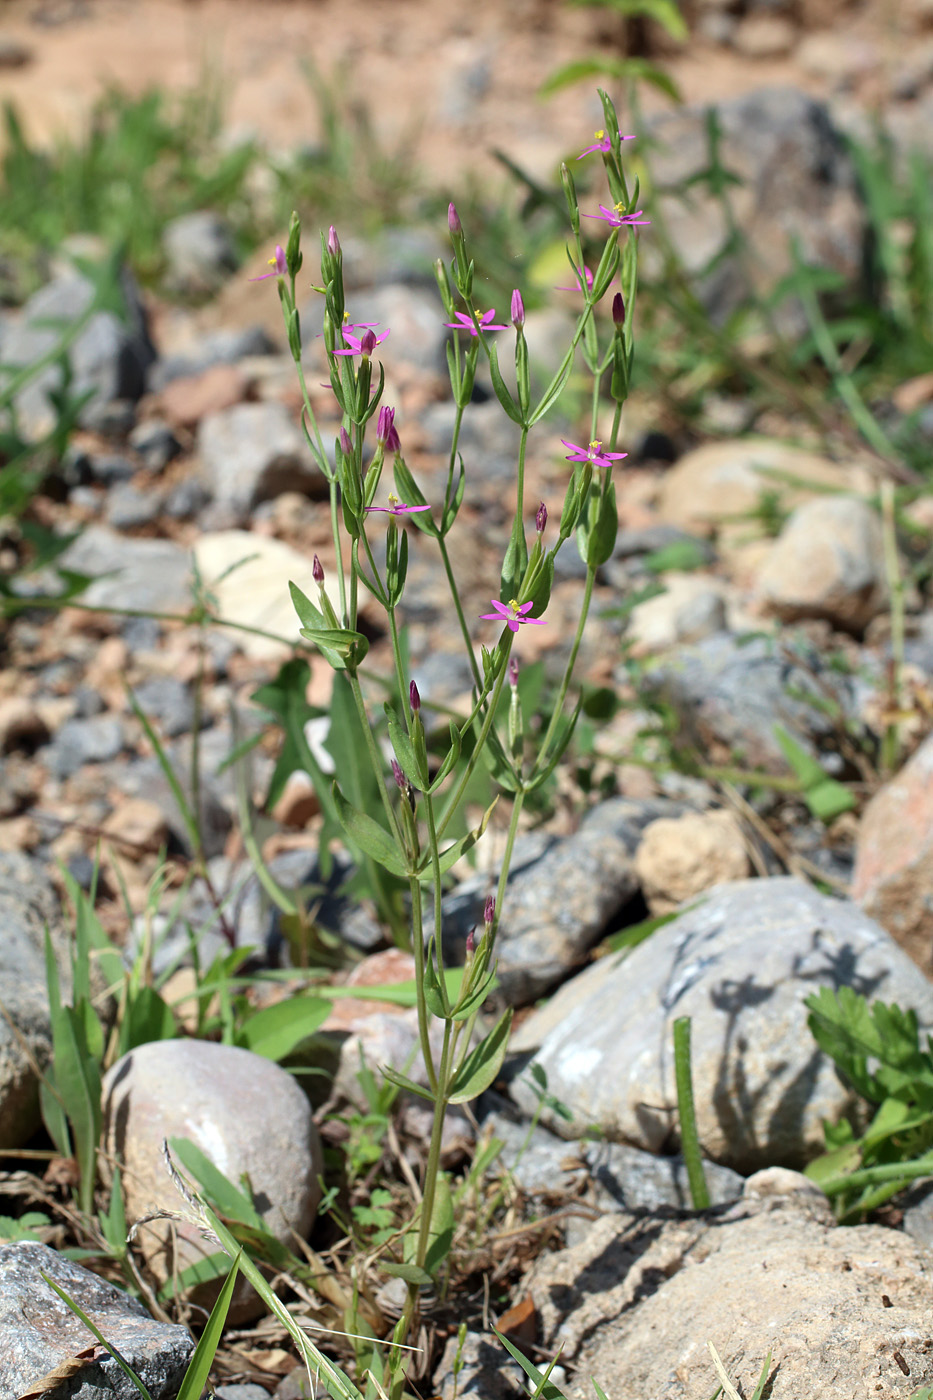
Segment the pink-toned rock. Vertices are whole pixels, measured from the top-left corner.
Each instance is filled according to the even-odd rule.
[[[852,888],[853,897],[871,917],[878,921],[926,974],[933,977],[933,736],[929,737],[895,777],[886,783],[870,801],[861,819]]]
[[[159,396],[163,415],[172,428],[194,429],[204,416],[235,406],[247,398],[250,390],[250,380],[236,364],[219,364],[210,367],[199,374],[176,379],[169,382]]]

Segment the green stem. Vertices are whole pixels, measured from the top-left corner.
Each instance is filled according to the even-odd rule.
[[[571,651],[564,672],[547,731],[541,745],[535,765],[535,772],[541,771],[546,767],[548,753],[561,717],[565,700],[581,643],[591,601],[596,572],[596,568],[588,567],[585,583],[583,602]]]
[[[482,689],[482,676],[476,658],[472,641],[454,576],[444,536],[438,536],[438,542],[445,571],[461,631],[463,636],[475,683],[478,689]]]
[[[438,828],[438,837],[442,838],[449,822],[460,801],[475,768],[492,724],[506,677],[512,634],[509,633],[508,646],[502,661],[493,693],[487,704],[487,708],[481,731],[456,789],[449,797]]]
[[[673,1022],[675,1073],[682,1153],[687,1172],[693,1208],[698,1211],[708,1209],[710,1204],[709,1193],[704,1171],[696,1122],[691,1069],[691,1021],[689,1017],[681,1017]]]
[[[520,787],[515,794],[506,839],[506,843],[500,870],[496,896],[494,917],[489,937],[494,941],[497,933],[507,886],[508,878],[519,821],[525,797],[525,787]]]
[[[429,1035],[430,1014],[426,1004],[424,992],[425,976],[425,960],[421,887],[417,876],[409,876],[412,922],[412,950],[415,963],[415,975],[419,1036],[426,1071],[432,1094],[438,1095],[438,1080],[431,1051]]]

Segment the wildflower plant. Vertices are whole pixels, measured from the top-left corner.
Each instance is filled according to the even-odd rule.
[[[333,227],[322,239],[320,285],[330,382],[342,419],[332,459],[328,457],[305,381],[296,288],[303,261],[299,220],[293,214],[283,260],[277,250],[275,268],[288,337],[304,400],[303,425],[311,452],[328,483],[336,575],[334,593],[325,590],[323,566],[315,558],[316,602],[291,585],[302,634],[333,667],[359,723],[360,746],[378,786],[376,815],[355,801],[341,770],[328,798],[353,849],[405,887],[415,973],[419,1034],[426,1084],[386,1067],[388,1081],[433,1103],[434,1117],[420,1202],[397,1258],[381,1266],[408,1283],[407,1299],[392,1338],[382,1383],[391,1400],[400,1400],[405,1385],[406,1345],[417,1326],[420,1290],[435,1283],[454,1233],[450,1188],[440,1167],[442,1131],[447,1107],[472,1100],[494,1083],[510,1037],[511,1009],[481,1036],[478,1015],[494,983],[496,939],[513,848],[525,799],[550,776],[570,740],[580,705],[568,721],[563,712],[591,603],[597,570],[612,554],[618,527],[613,471],[621,411],[631,378],[637,257],[638,187],[630,191],[622,167],[619,125],[611,100],[601,92],[607,137],[590,149],[604,161],[611,201],[606,242],[592,276],[582,277],[581,213],[570,169],[560,170],[569,217],[568,260],[583,303],[562,363],[536,402],[532,398],[524,306],[516,289],[507,320],[475,305],[473,263],[460,217],[452,204],[447,218],[454,259],[434,265],[446,325],[468,333],[451,336],[447,356],[455,413],[445,486],[429,500],[407,465],[395,410],[382,402],[386,375],[375,354],[390,332],[347,320],[340,241]],[[475,651],[477,620],[467,617],[447,544],[471,484],[458,447],[481,356],[487,361],[495,396],[515,427],[516,457],[512,527],[487,621],[500,624],[498,640]],[[473,680],[470,713],[452,721],[441,762],[429,758],[425,717],[431,706],[410,677],[399,627],[404,611],[410,540],[438,549]],[[512,803],[497,890],[487,898],[482,925],[467,940],[463,972],[445,967],[441,900],[444,875],[482,836],[494,807],[466,834],[451,830],[472,775],[482,758]],[[551,718],[542,728],[533,754],[519,690],[517,648],[523,625],[545,625],[558,551],[574,536],[586,568],[579,615]],[[557,404],[579,357],[593,378],[589,447],[569,443],[569,477],[558,520],[548,528],[548,506],[524,500],[528,434]],[[361,587],[383,608],[395,674],[383,715],[370,715],[360,682],[369,644],[359,622]],[[615,409],[608,440],[597,437],[601,384],[607,381]],[[500,355],[511,340],[516,388],[510,390],[500,369]],[[611,315],[598,326],[595,310],[616,285]],[[382,752],[376,732],[386,725],[391,753]],[[374,548],[374,532],[385,529],[385,550]],[[386,471],[391,471],[395,491],[380,489]],[[433,909],[433,929],[427,938],[426,900]]]

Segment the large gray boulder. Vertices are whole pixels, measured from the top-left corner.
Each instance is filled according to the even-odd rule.
[[[0,1246],[0,1335],[4,1339],[0,1363],[0,1400],[14,1400],[29,1393],[50,1395],[50,1400],[98,1400],[105,1395],[116,1400],[137,1400],[139,1392],[119,1365],[43,1278],[51,1278],[71,1297],[138,1374],[153,1400],[175,1400],[195,1344],[186,1327],[154,1320],[137,1300],[41,1243],[23,1242]],[[45,1380],[59,1366],[67,1366],[56,1385]]]
[[[23,1147],[40,1124],[38,1085],[35,1067],[45,1068],[51,1057],[51,1037],[44,954],[44,933],[47,925],[52,933],[54,950],[60,955],[65,949],[58,898],[42,866],[22,853],[0,852],[0,1002],[4,1013],[0,1018],[0,1148]]]
[[[706,1342],[713,1342],[731,1380],[747,1395],[753,1390],[767,1353],[772,1352],[767,1393],[774,1400],[850,1400],[854,1396],[908,1397],[933,1381],[929,1323],[933,1273],[930,1256],[900,1232],[878,1226],[836,1227],[824,1198],[794,1172],[764,1171],[747,1181],[743,1201],[723,1217],[663,1224],[654,1219],[603,1217],[579,1247],[542,1258],[529,1281],[549,1355],[561,1344],[564,1357],[574,1357],[576,1378],[566,1393],[574,1400],[592,1400],[592,1379],[614,1400],[689,1400],[713,1394],[719,1383]]]
[[[513,1041],[513,1049],[531,1052],[546,1073],[550,1091],[571,1110],[568,1122],[546,1108],[542,1121],[567,1138],[596,1125],[611,1139],[659,1152],[678,1140],[672,1025],[678,1017],[691,1017],[693,1078],[699,1138],[705,1155],[744,1174],[770,1164],[801,1165],[823,1149],[823,1119],[838,1121],[856,1102],[808,1031],[805,998],[820,988],[850,986],[869,997],[916,1009],[922,1025],[933,1026],[933,987],[884,930],[850,902],[827,898],[795,878],[743,881],[715,888],[626,956],[603,958],[561,989],[549,1004],[524,1022]],[[522,1078],[512,1090],[522,1107],[532,1111],[536,1100]]]

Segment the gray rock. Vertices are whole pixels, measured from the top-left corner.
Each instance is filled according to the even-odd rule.
[[[696,290],[717,322],[721,322],[748,296],[750,278],[757,294],[767,293],[792,267],[790,239],[796,237],[805,264],[832,268],[852,283],[860,275],[864,224],[852,162],[823,105],[794,88],[763,89],[716,106],[721,133],[720,159],[742,184],[728,192],[735,219],[756,256],[749,260],[725,252],[730,233],[720,202],[693,180],[709,163],[706,108],[690,107],[656,119],[651,125],[652,137],[660,143],[652,152],[652,168],[667,229],[687,272],[694,275]],[[802,308],[785,301],[778,309],[778,320],[788,332],[805,326]],[[651,262],[650,240],[642,240],[646,264]]]
[[[268,1229],[285,1244],[293,1243],[293,1233],[305,1238],[317,1212],[323,1163],[321,1145],[306,1096],[293,1077],[274,1062],[240,1048],[191,1039],[154,1042],[136,1048],[110,1067],[103,1084],[104,1136],[110,1159],[124,1164],[123,1181],[128,1222],[136,1222],[155,1208],[178,1212],[185,1209],[166,1171],[161,1154],[161,1141],[175,1136],[190,1138],[235,1185],[247,1173],[254,1201]],[[159,1219],[140,1227],[136,1237],[148,1264],[160,1283],[214,1251],[190,1219],[168,1222]],[[243,1279],[237,1283],[229,1317],[233,1323],[249,1320],[263,1311],[263,1303]],[[220,1286],[217,1282],[193,1289],[193,1300],[208,1307]]]
[[[184,610],[190,602],[190,568],[187,551],[169,540],[126,539],[101,526],[87,528],[61,556],[61,564],[70,570],[91,576],[94,580],[80,597],[87,605],[122,609],[163,611]]]
[[[537,833],[517,840],[496,943],[500,992],[513,1006],[525,1003],[545,993],[584,961],[586,953],[639,888],[631,860],[645,824],[673,810],[663,802],[643,803],[616,798],[597,807],[584,818],[577,833],[562,840]],[[496,874],[492,872],[463,881],[443,902],[445,956],[450,962],[463,961],[465,937],[473,925],[481,925],[485,898],[495,886]]]
[[[51,1056],[51,1036],[43,945],[45,927],[50,928],[57,953],[63,950],[60,909],[54,890],[41,865],[24,854],[0,852],[0,1001],[16,1029],[15,1035],[6,1015],[0,1018],[0,1148],[23,1147],[40,1124],[38,1085],[33,1065],[46,1066]]]
[[[115,529],[131,529],[152,523],[159,517],[162,507],[161,493],[152,489],[141,489],[129,483],[122,483],[111,490],[108,494],[105,512],[106,523]]]
[[[153,367],[149,377],[150,391],[159,392],[174,379],[194,376],[217,364],[233,364],[244,358],[275,354],[276,345],[262,326],[254,325],[245,327],[225,328],[203,335],[187,346],[185,352],[161,357]]]
[[[365,238],[341,234],[345,287],[354,292],[390,284],[436,288],[433,266],[438,257],[449,257],[449,243],[433,223],[426,226],[399,225],[386,227]],[[353,315],[367,320],[375,318],[363,314],[363,300],[354,297]],[[439,320],[443,320],[442,307],[438,296],[435,304]],[[319,297],[311,306],[320,313],[321,302]],[[302,312],[302,324],[312,319]]]
[[[171,738],[190,732],[194,726],[194,697],[189,686],[173,676],[158,676],[143,682],[135,691],[137,702],[147,717],[155,719],[163,734]],[[209,716],[201,712],[201,727],[209,723]]]
[[[229,754],[232,743],[228,729],[216,726],[205,731],[199,740],[200,784],[200,830],[205,856],[210,857],[221,853],[232,824],[232,815],[235,805],[232,770],[218,777],[216,769]],[[189,850],[190,837],[177,805],[176,798],[157,758],[154,756],[113,765],[106,775],[116,788],[130,797],[144,797],[160,808],[174,836],[183,850]],[[166,745],[166,754],[190,803],[191,738],[182,735],[177,741]]]
[[[896,1202],[903,1210],[902,1228],[904,1233],[933,1254],[933,1179],[924,1179],[915,1183],[909,1190],[898,1197]]]
[[[685,735],[710,761],[737,764],[774,773],[788,773],[788,764],[774,733],[775,724],[783,726],[810,753],[816,752],[818,742],[831,740],[833,727],[825,712],[825,697],[832,696],[846,714],[851,710],[851,686],[846,676],[826,670],[817,651],[798,642],[779,642],[760,636],[746,640],[723,631],[692,646],[685,646],[649,674],[648,687],[674,706]],[[812,705],[806,701],[807,694],[815,697]]]
[[[213,211],[201,210],[177,216],[166,224],[161,238],[167,262],[167,276],[171,285],[178,290],[197,295],[216,291],[236,268],[237,262],[232,233],[228,222]]]
[[[180,481],[168,492],[163,503],[164,513],[173,519],[187,519],[196,516],[211,501],[210,493],[203,483],[195,477],[189,477]]]
[[[229,512],[237,523],[245,522],[258,503],[287,491],[318,493],[326,490],[325,480],[311,459],[301,431],[282,403],[268,402],[240,404],[204,418],[199,426],[198,443],[205,480],[218,507]]]
[[[673,1075],[673,1022],[681,1016],[692,1018],[692,1064],[699,1138],[706,1156],[743,1173],[774,1162],[797,1167],[823,1149],[823,1119],[834,1122],[855,1110],[856,1100],[810,1035],[804,998],[822,987],[852,986],[864,995],[916,1010],[923,1025],[933,1025],[933,987],[886,933],[851,903],[827,898],[795,878],[744,881],[718,887],[625,956],[602,959],[561,988],[549,1004],[523,1024],[512,1041],[515,1052],[531,1051],[547,1076],[549,1089],[572,1113],[568,1124],[546,1108],[541,1120],[563,1136],[577,1136],[595,1124],[611,1139],[659,1152],[676,1141],[676,1094]],[[536,1103],[524,1080],[517,1080],[511,1093],[527,1113]]]
[[[153,1320],[142,1304],[108,1282],[42,1244],[28,1242],[0,1245],[0,1329],[5,1343],[0,1366],[0,1400],[12,1400],[31,1391],[46,1392],[55,1400],[98,1400],[105,1395],[120,1400],[135,1400],[139,1393],[113,1357],[45,1281],[44,1275],[54,1280],[72,1298],[139,1376],[153,1400],[174,1400],[194,1350],[194,1342],[186,1327]],[[59,1366],[74,1361],[74,1371],[49,1389],[41,1382]]]
[[[460,1357],[459,1375],[454,1373],[454,1365],[460,1350],[456,1334],[448,1340],[433,1380],[442,1400],[453,1400],[457,1397],[474,1397],[478,1400],[512,1400],[523,1393],[524,1374],[517,1363],[513,1361],[494,1334],[485,1335],[471,1330],[466,1336]]]
[[[516,470],[518,447],[518,429],[504,414],[497,400],[491,399],[484,403],[473,403],[463,417],[458,445],[469,479],[483,483],[513,481]],[[422,412],[420,421],[425,437],[426,450],[440,454],[449,454],[456,414],[455,404],[445,401],[430,405]]]
[[[114,758],[121,752],[124,742],[123,728],[119,717],[103,714],[84,719],[76,718],[66,721],[57,734],[53,743],[43,750],[41,756],[54,776],[63,779],[71,776],[87,763],[101,763]]]
[[[129,435],[129,445],[139,456],[150,471],[161,472],[167,464],[179,454],[181,447],[168,424],[156,420],[141,422]]]
[[[809,618],[824,619],[842,630],[859,633],[890,604],[881,524],[877,514],[865,501],[855,497],[833,496],[814,499],[797,507],[784,526],[759,573],[756,585],[768,610],[786,623]]]
[[[145,314],[136,287],[127,272],[122,279],[129,319],[125,323],[108,310],[96,313],[68,350],[72,372],[71,393],[77,395],[93,389],[95,397],[81,412],[81,421],[89,424],[95,410],[115,400],[138,401],[146,387],[146,373],[155,356],[145,324]],[[2,344],[0,369],[29,366],[58,344],[62,331],[39,322],[55,321],[66,327],[84,313],[93,296],[92,283],[75,272],[53,280],[32,296],[26,304],[19,321],[6,327]],[[53,363],[34,378],[15,396],[19,429],[31,438],[41,437],[56,420],[47,395],[61,383],[61,369]]]
[[[591,1400],[593,1380],[614,1400],[674,1400],[711,1395],[719,1383],[705,1342],[714,1344],[733,1382],[750,1394],[768,1352],[772,1354],[767,1393],[774,1400],[843,1400],[872,1394],[906,1398],[933,1380],[929,1341],[930,1258],[898,1232],[877,1226],[837,1227],[811,1185],[792,1173],[784,1195],[758,1189],[764,1172],[748,1181],[743,1202],[722,1219],[665,1223],[605,1217],[578,1249],[544,1257],[529,1281],[549,1351],[562,1343],[564,1355],[574,1357],[576,1379],[567,1392],[571,1400]]]
[[[378,349],[377,356],[392,363],[403,362],[429,373],[445,371],[445,347],[447,331],[444,325],[444,313],[436,289],[422,290],[409,284],[391,283],[374,288],[359,302],[365,313],[363,320],[378,322],[377,335],[387,327],[391,328],[391,338]]]
[[[91,478],[108,486],[127,481],[136,473],[136,467],[130,459],[123,455],[115,453],[93,453],[88,458]]]
[[[585,1157],[596,1186],[596,1203],[603,1210],[645,1211],[656,1214],[671,1210],[691,1211],[693,1207],[685,1163],[681,1155],[661,1157],[634,1147],[608,1142],[593,1142],[585,1147]],[[704,1163],[704,1173],[712,1207],[725,1204],[741,1197],[744,1185],[743,1177],[727,1167],[708,1161]]]

